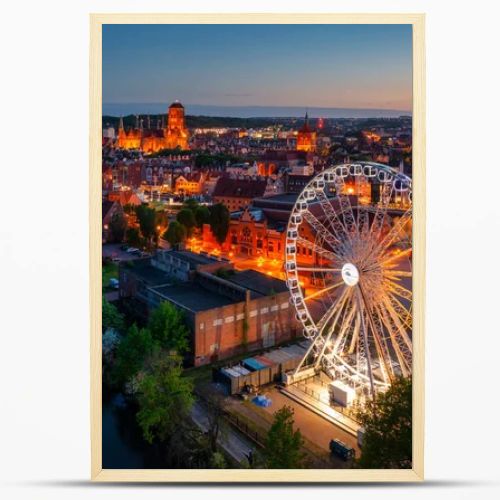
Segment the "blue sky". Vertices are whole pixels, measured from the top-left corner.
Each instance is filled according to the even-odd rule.
[[[103,30],[103,103],[168,103],[177,99],[186,104],[233,106],[290,106],[368,108],[411,110],[412,48],[411,25],[104,25]]]

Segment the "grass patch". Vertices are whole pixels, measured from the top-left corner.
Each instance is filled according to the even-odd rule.
[[[112,278],[118,279],[118,264],[113,262],[109,262],[102,265],[102,284],[103,292],[115,290],[109,287],[109,280]]]

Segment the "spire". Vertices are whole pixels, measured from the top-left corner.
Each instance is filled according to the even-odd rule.
[[[120,116],[119,125],[119,130],[123,130],[124,128],[123,120],[123,116]]]
[[[151,129],[151,122],[150,115],[148,115],[147,118],[147,128],[150,129]]]
[[[134,128],[138,129],[139,127],[139,115],[136,115],[136,127]]]
[[[306,108],[305,121],[305,125],[308,125],[308,119],[309,121],[308,115],[308,111]]]

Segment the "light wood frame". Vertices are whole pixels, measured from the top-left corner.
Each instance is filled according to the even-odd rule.
[[[154,14],[90,14],[90,266],[90,313],[91,411],[91,479],[95,481],[122,482],[171,482],[182,483],[205,482],[298,482],[303,483],[322,482],[413,482],[422,481],[424,477],[424,337],[425,315],[425,65],[425,14]],[[207,470],[189,469],[185,470],[153,469],[122,470],[102,468],[102,437],[101,308],[102,304],[101,239],[101,165],[102,109],[102,24],[412,24],[413,31],[413,271],[413,468],[406,470],[307,469],[299,470]]]

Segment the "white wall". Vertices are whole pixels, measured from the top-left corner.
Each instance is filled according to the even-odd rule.
[[[113,1],[47,1],[39,2],[9,2],[3,5],[0,44],[2,51],[2,131],[1,181],[0,266],[1,321],[0,376],[1,383],[0,468],[7,498],[99,498],[176,497],[175,488],[121,488],[85,485],[89,476],[88,251],[87,183],[88,179],[88,12],[135,11],[234,11],[239,4],[245,11],[360,11],[427,12],[428,131],[428,269],[426,463],[427,485],[415,487],[384,486],[316,487],[313,494],[354,498],[419,498],[425,495],[442,498],[499,498],[499,485],[488,482],[498,475],[498,387],[500,362],[499,291],[500,170],[499,145],[498,11],[494,2],[480,1],[320,1],[271,3],[261,0],[240,4],[228,0],[215,2]],[[242,486],[229,490],[218,487],[190,492],[208,499],[224,497],[252,498],[262,493]],[[295,486],[285,493],[292,499],[311,494]]]

